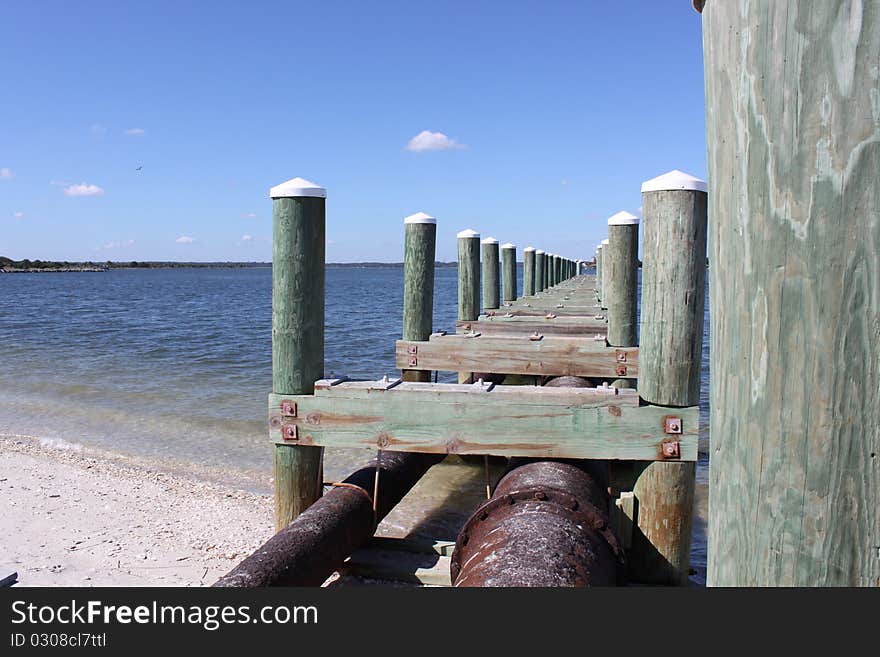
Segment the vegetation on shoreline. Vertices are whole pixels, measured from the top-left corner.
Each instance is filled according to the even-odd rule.
[[[181,262],[159,261],[116,261],[94,262],[48,261],[23,259],[17,261],[7,257],[0,256],[0,273],[27,272],[71,272],[75,271],[100,272],[112,269],[163,269],[186,268],[262,268],[271,267],[271,262]],[[403,263],[360,262],[356,263],[327,263],[328,268],[372,268],[403,267]],[[437,262],[436,267],[456,267],[456,262]]]

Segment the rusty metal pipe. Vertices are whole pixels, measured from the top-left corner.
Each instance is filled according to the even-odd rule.
[[[536,461],[513,467],[499,482],[490,500],[481,505],[467,522],[458,537],[451,563],[452,582],[456,586],[516,587],[567,587],[615,585],[622,580],[625,566],[624,553],[608,523],[608,495],[597,477],[589,472],[594,466],[588,462],[578,463],[550,461]]]
[[[376,514],[374,515],[372,499],[376,468],[375,459],[348,477],[341,485],[337,485],[213,585],[219,587],[308,586],[320,585],[336,570],[353,551],[373,537],[376,523],[384,518],[429,469],[444,458],[444,454],[381,452]]]

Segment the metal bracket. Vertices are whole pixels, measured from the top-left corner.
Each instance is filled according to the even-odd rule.
[[[484,392],[488,392],[492,390],[495,386],[494,382],[486,382],[481,378],[472,384],[474,388],[480,391]]]
[[[282,425],[281,430],[282,438],[286,441],[299,441],[298,426],[294,424],[288,424],[286,425]]]
[[[661,443],[661,455],[666,459],[676,459],[680,458],[680,444],[678,440],[668,440]]]
[[[392,380],[386,375],[381,380],[373,382],[372,381],[368,387],[368,390],[379,390],[381,391],[388,390],[398,385],[402,382],[402,378],[397,378]]]
[[[671,416],[667,416],[664,420],[664,433],[669,434],[682,434],[682,421],[680,417]]]
[[[475,338],[480,336],[481,334],[480,332],[473,331],[466,333],[462,334],[463,337],[471,338]]]
[[[549,311],[545,317],[547,319],[554,319],[558,316],[557,315]]]
[[[330,388],[341,383],[349,380],[348,376],[342,376],[338,378],[322,379],[315,381],[314,388],[317,390]]]
[[[621,365],[617,366],[616,371],[617,376],[626,376],[627,372],[627,367],[624,365]]]
[[[627,360],[627,356],[626,352],[618,350],[616,350],[616,361],[619,363],[625,363]]]
[[[539,341],[543,339],[543,334],[540,334],[536,331],[535,333],[530,336],[529,335],[529,340],[532,341]]]
[[[414,344],[410,344],[409,346],[408,344],[407,350],[408,354],[412,355],[416,355],[418,352],[418,346]]]
[[[297,417],[297,405],[295,401],[289,400],[281,400],[281,415],[284,417]]]

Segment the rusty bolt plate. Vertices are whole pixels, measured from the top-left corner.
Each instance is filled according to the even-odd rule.
[[[624,365],[618,365],[616,369],[616,374],[619,376],[625,376],[627,372],[627,367]]]
[[[664,421],[664,432],[668,434],[682,434],[682,423],[681,418],[677,417],[666,417]]]
[[[282,400],[281,405],[281,415],[285,417],[297,417],[297,405],[295,401],[289,400]]]
[[[626,362],[627,360],[627,356],[626,352],[621,351],[617,351],[616,354],[616,358],[617,362],[622,363]]]
[[[418,365],[418,358],[415,356],[410,356],[409,361],[409,366],[414,367]]]
[[[411,345],[413,344],[409,345],[408,346],[408,352],[410,355],[414,355],[418,353],[418,349],[417,345]]]
[[[665,458],[680,458],[680,445],[679,441],[675,440],[673,441],[666,441],[661,444],[662,456]]]
[[[298,441],[298,429],[297,425],[284,425],[282,428],[282,436],[284,440],[294,441]]]

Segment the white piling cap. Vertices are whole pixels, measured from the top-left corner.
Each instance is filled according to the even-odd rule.
[[[297,177],[270,188],[270,198],[286,198],[311,197],[326,198],[326,189],[312,182],[300,177]]]
[[[640,220],[637,216],[625,211],[621,211],[608,219],[608,225],[635,225],[639,224]]]
[[[707,192],[707,182],[679,170],[674,170],[644,182],[641,188],[642,192],[666,191],[675,190],[690,190]]]
[[[433,217],[423,212],[418,212],[418,213],[405,217],[404,222],[406,224],[436,224],[436,218]]]
[[[539,254],[545,254],[545,251],[540,249],[538,249],[535,251],[536,255]]]
[[[497,239],[493,237],[490,236],[484,239],[483,239],[481,243],[487,245],[496,245],[499,243]],[[458,235],[461,236],[461,234]]]
[[[515,244],[509,242],[502,245],[501,244],[501,249],[514,249],[516,248]]]
[[[479,238],[481,234],[471,229],[467,229],[457,233],[457,238]]]
[[[605,239],[601,241],[602,246],[609,245],[610,243],[609,239]]]
[[[524,250],[524,252],[534,252],[536,251],[534,247],[530,246],[527,246]]]

